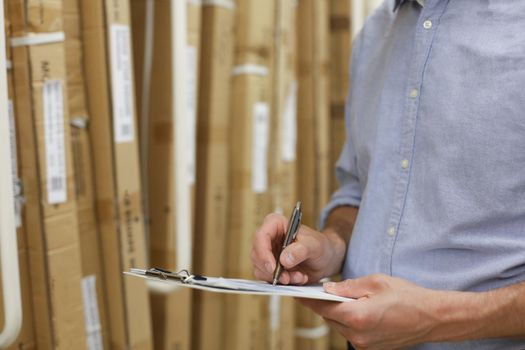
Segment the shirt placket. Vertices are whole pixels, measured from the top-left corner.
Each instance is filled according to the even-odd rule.
[[[444,11],[448,1],[440,0],[428,0],[422,10],[417,25],[414,41],[414,52],[410,67],[405,96],[405,110],[402,128],[400,153],[398,161],[399,172],[395,189],[393,206],[390,214],[387,228],[381,270],[386,273],[392,274],[392,260],[395,243],[400,233],[400,226],[405,206],[409,186],[413,160],[416,129],[420,99],[423,82],[424,72],[440,17]]]

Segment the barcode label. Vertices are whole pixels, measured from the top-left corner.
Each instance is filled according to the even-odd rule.
[[[197,48],[192,46],[186,46],[187,70],[186,69],[187,82],[187,115],[189,119],[188,122],[189,142],[188,147],[188,174],[189,184],[192,185],[195,183],[196,173],[196,134],[197,112],[197,77],[198,73],[197,68]]]
[[[252,190],[256,193],[262,193],[266,191],[268,186],[267,165],[267,158],[269,138],[269,107],[267,103],[261,102],[254,103],[253,112],[252,157]]]
[[[103,344],[97,298],[96,287],[96,275],[90,275],[82,278],[82,290],[84,309],[85,324],[87,339],[87,345],[89,350],[103,350]]]
[[[65,202],[67,200],[66,169],[64,111],[62,84],[61,80],[47,80],[43,86],[44,127],[45,150],[47,190],[47,198],[49,204],[56,204]]]
[[[281,157],[283,161],[291,162],[295,161],[296,157],[297,124],[297,93],[298,87],[296,81],[293,81],[290,85],[283,112],[281,134]]]
[[[15,214],[15,220],[16,228],[20,228],[22,221],[22,201],[20,200],[21,196],[21,187],[18,172],[17,149],[16,145],[17,145],[15,124],[14,111],[13,101],[8,99],[8,110],[10,137],[11,159],[12,172],[13,186],[14,202]]]
[[[111,79],[113,114],[114,138],[116,143],[132,142],[134,139],[134,113],[133,86],[131,60],[130,27],[126,25],[116,24],[112,24],[110,32]]]

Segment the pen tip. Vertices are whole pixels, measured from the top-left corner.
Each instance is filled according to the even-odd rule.
[[[302,205],[301,201],[298,201],[296,205],[296,208],[299,209],[300,209]]]
[[[275,280],[274,278],[272,285],[275,286],[277,282],[276,278]]]

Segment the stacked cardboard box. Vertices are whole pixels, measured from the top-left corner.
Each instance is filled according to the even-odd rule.
[[[154,6],[145,6],[143,1],[133,2],[135,40],[144,51],[136,50],[136,54],[143,65],[135,64],[136,74],[142,74],[143,83],[141,89],[143,98],[140,104],[143,111],[141,125],[145,126],[141,134],[141,143],[144,148],[142,162],[145,185],[148,190],[148,210],[150,239],[150,265],[175,270],[190,266],[177,266],[177,235],[184,234],[175,229],[175,219],[192,221],[192,217],[182,218],[175,218],[174,195],[175,178],[174,169],[174,145],[173,126],[176,108],[173,98],[174,81],[172,80],[175,61],[172,54],[173,33],[172,0],[155,1]],[[191,293],[189,289],[182,288],[164,293],[154,292],[151,297],[153,315],[154,343],[156,349],[188,349],[192,348],[191,337]],[[186,105],[187,114],[183,116],[188,122],[189,148],[175,151],[189,152],[191,160],[195,160],[195,130],[196,118],[198,58],[200,30],[200,4],[188,1],[186,10],[187,14],[187,40],[185,48],[187,67],[186,73],[188,98],[183,101]],[[188,166],[188,177],[192,185],[195,181],[195,165],[192,161]],[[146,33],[151,29],[151,36]]]
[[[137,133],[135,114],[129,3],[125,0],[105,1],[99,0],[81,1],[85,69],[87,80],[88,104],[90,117],[90,136],[93,147],[96,204],[101,239],[109,309],[109,322],[111,347],[117,349],[152,349],[150,310],[147,286],[143,280],[125,277],[122,272],[134,267],[145,267],[145,245],[141,196]]]
[[[266,1],[263,7],[257,0],[239,0],[236,19],[235,66],[232,71],[232,107],[231,130],[234,137],[230,138],[231,156],[230,219],[229,260],[228,275],[233,277],[253,278],[250,256],[253,235],[266,215],[272,211],[271,193],[269,184],[271,159],[271,118],[272,84],[271,67],[273,63],[274,21],[274,1]],[[228,317],[227,348],[244,349],[267,349],[269,344],[267,298],[252,296],[228,296]]]
[[[215,276],[225,276],[227,257],[226,245],[230,238],[227,224],[229,196],[229,162],[228,144],[230,135],[230,76],[233,60],[234,28],[235,1],[209,1],[203,1],[202,12],[201,48],[200,61],[197,130],[197,156],[196,203],[199,213],[195,219],[194,272]],[[220,350],[226,348],[225,297],[221,294],[196,292],[194,297],[193,348],[203,350]]]
[[[349,66],[351,50],[351,3],[347,0],[330,0],[330,12],[329,16],[330,30],[330,138],[330,169],[335,169],[335,165],[340,155],[345,139],[345,105],[349,84]],[[330,348],[334,350],[343,350],[347,348],[346,340],[338,333],[331,328],[330,344]],[[335,170],[331,178],[331,191],[335,191],[338,186],[335,176]]]
[[[349,66],[351,50],[351,5],[349,0],[331,0],[330,3],[330,106],[330,114],[331,134],[330,140],[331,158],[330,162],[333,167],[338,159],[345,140],[345,103],[349,85]],[[331,190],[335,191],[338,185],[336,180],[334,170],[331,185]]]
[[[83,53],[78,0],[64,0],[63,13],[66,39],[65,43],[66,57],[69,118],[71,128],[71,136],[75,182],[75,192],[77,204],[82,262],[82,287],[86,328],[86,333],[89,349],[109,348],[109,332],[107,320],[107,304],[102,256],[95,205],[93,169],[92,146],[89,136],[89,124],[90,118],[87,108],[83,59]]]
[[[297,1],[293,0],[276,1],[274,26],[275,30],[273,78],[272,118],[272,143],[275,147],[272,153],[272,175],[271,179],[272,207],[278,213],[290,214],[290,210],[298,199],[297,196],[296,142],[297,134],[297,68],[296,21]],[[294,349],[294,337],[295,321],[294,312],[295,304],[293,299],[287,298],[272,297],[269,301],[269,307],[270,349]]]
[[[329,74],[328,65],[329,59],[328,38],[328,2],[311,0],[304,0],[299,2],[298,15],[298,42],[300,55],[298,60],[299,74],[298,101],[298,171],[302,175],[298,177],[299,195],[303,201],[303,223],[312,227],[316,227],[318,215],[329,199],[331,174],[329,145],[329,109],[328,90]],[[297,348],[326,349],[328,345],[328,328],[320,317],[299,306],[297,317]]]
[[[36,346],[34,337],[33,318],[33,310],[30,285],[27,246],[25,229],[22,225],[22,216],[23,202],[22,185],[19,176],[20,171],[18,158],[17,131],[14,104],[14,93],[11,50],[8,44],[6,48],[7,68],[8,104],[8,114],[10,130],[10,137],[12,160],[12,166],[14,186],[14,194],[15,220],[17,232],[18,252],[20,279],[20,285],[22,296],[22,326],[19,336],[8,349],[34,349]],[[7,44],[9,41],[11,29],[8,15],[5,20],[6,40]],[[4,328],[4,321],[3,302],[0,300],[0,329]],[[4,296],[0,294],[0,299]]]
[[[86,343],[81,291],[81,268],[75,196],[68,119],[63,27],[62,22],[62,1],[29,2],[18,0],[9,0],[9,14],[12,25],[12,37],[16,117],[20,148],[20,166],[26,204],[24,215],[24,225],[26,229],[34,313],[36,342],[39,349],[81,349],[86,347]]]

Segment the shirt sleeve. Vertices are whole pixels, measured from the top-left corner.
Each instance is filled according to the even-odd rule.
[[[340,156],[336,164],[336,175],[339,185],[338,191],[334,192],[329,202],[324,208],[321,213],[319,223],[320,230],[325,228],[327,218],[331,211],[340,206],[350,206],[359,207],[361,201],[362,191],[359,181],[357,163],[357,157],[351,134],[351,91],[351,87],[347,98],[345,106],[346,139]],[[352,75],[350,76],[355,77],[355,71],[354,67],[358,64],[357,59],[356,50],[354,50],[351,67]],[[360,37],[356,42],[355,48],[359,47]]]

